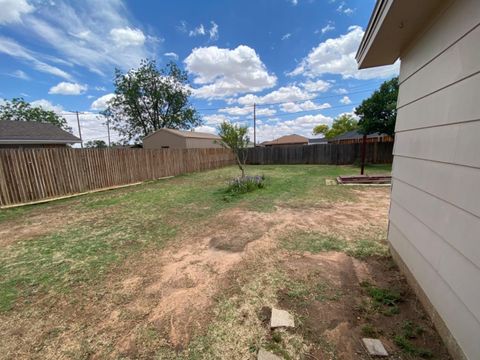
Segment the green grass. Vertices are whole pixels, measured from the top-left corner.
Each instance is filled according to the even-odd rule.
[[[390,316],[399,313],[399,309],[398,304],[403,301],[402,296],[400,292],[394,289],[384,288],[378,287],[373,285],[368,282],[362,282],[361,285],[373,301],[376,309],[386,316]]]
[[[351,256],[362,259],[373,256],[377,256],[384,257],[388,256],[388,247],[383,239],[371,238],[362,238],[350,241],[344,239],[338,235],[326,234],[315,232],[293,231],[280,240],[282,247],[290,251],[318,253],[322,252],[333,251],[344,252]]]
[[[276,206],[305,207],[322,205],[337,201],[355,200],[356,196],[351,187],[325,186],[325,179],[344,174],[358,174],[358,167],[342,166],[293,165],[289,166],[247,166],[247,175],[263,175],[267,178],[265,188],[236,197],[233,201],[225,201],[223,195],[228,181],[239,174],[235,167],[185,175],[165,180],[154,181],[126,188],[102,192],[36,205],[0,210],[0,226],[6,226],[17,221],[27,223],[30,218],[43,215],[47,231],[50,220],[46,214],[53,213],[51,221],[61,222],[61,217],[69,215],[77,220],[64,224],[43,235],[35,235],[4,247],[0,254],[0,311],[7,311],[16,306],[28,305],[36,295],[56,296],[82,286],[101,283],[103,277],[129,257],[151,248],[159,249],[183,234],[195,231],[200,227],[205,226],[221,211],[230,207],[238,206],[257,211],[272,211]],[[323,248],[340,249],[344,244],[338,245],[331,239],[325,239],[315,245],[318,250]],[[372,247],[368,244],[360,244],[355,253],[370,253]],[[367,167],[370,172],[387,172],[390,168],[385,166]]]

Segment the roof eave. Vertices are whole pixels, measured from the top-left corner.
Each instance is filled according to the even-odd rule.
[[[400,56],[402,52],[409,44],[416,35],[423,29],[439,7],[439,5],[450,0],[378,0],[356,55],[356,59],[360,69],[378,66],[393,64]]]

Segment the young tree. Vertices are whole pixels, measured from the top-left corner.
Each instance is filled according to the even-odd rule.
[[[250,140],[247,134],[248,130],[247,126],[241,126],[227,122],[220,123],[219,131],[219,135],[221,138],[221,145],[226,148],[230,148],[234,154],[236,158],[237,164],[242,174],[242,178],[245,177],[245,170],[244,170],[247,157],[247,148]]]
[[[86,148],[107,148],[107,145],[105,141],[103,140],[90,140],[86,142],[85,145]]]
[[[317,125],[313,130],[313,134],[316,135],[320,134],[324,134],[325,138],[330,139],[337,136],[347,132],[358,129],[358,123],[356,119],[350,114],[343,114],[334,119],[331,128],[324,124]]]
[[[14,98],[10,101],[6,100],[0,107],[0,120],[23,121],[32,121],[46,123],[50,123],[63,129],[70,132],[72,130],[68,125],[66,119],[50,110],[47,110],[41,107],[33,106],[22,98]]]
[[[355,114],[360,117],[359,124],[361,132],[366,135],[378,132],[379,133],[394,136],[395,123],[397,111],[396,111],[398,92],[398,77],[395,77],[390,80],[383,83],[369,98],[364,100],[355,110]]]
[[[190,105],[189,98],[191,92],[188,87],[188,81],[187,74],[174,63],[167,64],[165,68],[158,70],[154,60],[143,60],[139,68],[131,70],[125,74],[116,68],[114,81],[115,89],[115,96],[110,100],[107,108],[103,113],[112,123],[114,129],[118,131],[125,141],[139,142],[141,138],[161,128],[188,129],[201,125],[201,120],[196,110]]]

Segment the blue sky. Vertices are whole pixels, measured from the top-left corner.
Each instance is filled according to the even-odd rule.
[[[374,5],[374,0],[225,0],[197,1],[193,0],[159,1],[86,0],[82,1],[48,0],[0,0],[0,97],[8,99],[21,96],[33,104],[55,110],[65,115],[76,132],[75,118],[70,111],[81,111],[83,140],[106,139],[106,128],[97,115],[113,92],[112,79],[115,66],[125,71],[138,65],[141,58],[154,58],[161,67],[172,59],[189,72],[193,93],[192,102],[200,111],[205,123],[197,130],[213,132],[223,119],[252,126],[252,103],[258,103],[257,141],[261,141],[292,133],[310,136],[313,127],[320,123],[330,124],[335,115],[350,112],[382,82],[398,73],[398,63],[385,67],[357,71],[354,56]]]

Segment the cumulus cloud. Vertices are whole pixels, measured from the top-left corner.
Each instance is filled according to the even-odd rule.
[[[259,104],[271,104],[287,102],[292,102],[306,100],[310,99],[315,95],[295,85],[290,85],[282,87],[263,96],[259,96],[251,94],[246,95],[239,98],[237,100],[238,103],[244,105],[250,105],[254,103]]]
[[[77,83],[61,82],[56,85],[50,88],[49,93],[48,91],[49,94],[70,95],[79,95],[84,93],[87,89],[87,85],[82,85]]]
[[[0,0],[0,24],[15,23],[19,23],[22,19],[22,15],[30,13],[34,11],[34,7],[25,0]]]
[[[302,87],[307,91],[310,92],[325,92],[331,88],[332,84],[329,82],[322,80],[310,81],[312,80],[306,80],[308,81],[298,84]]]
[[[281,104],[281,110],[284,112],[290,113],[304,111],[309,111],[325,109],[332,107],[329,103],[317,104],[309,100],[308,101],[297,103],[292,102]]]
[[[174,52],[166,52],[168,53],[164,53],[164,57],[165,56],[174,60],[178,60],[179,56]]]
[[[199,132],[201,132],[213,134],[217,134],[217,129],[214,127],[206,125],[204,125],[194,128],[194,131]]]
[[[272,87],[276,84],[277,79],[275,75],[269,74],[265,66],[254,49],[244,45],[241,45],[234,49],[219,48],[215,46],[195,48],[191,53],[184,61],[187,71],[194,76],[193,84],[201,86],[193,89],[193,95],[199,98],[214,99],[219,99],[247,92],[255,92]]]
[[[222,109],[218,111],[224,113],[231,115],[238,116],[244,116],[249,115],[253,116],[253,107],[251,106],[245,106],[243,107],[229,107]],[[266,107],[264,108],[257,108],[256,111],[256,115],[259,116],[270,116],[276,114],[276,110],[271,108]]]
[[[213,126],[217,126],[224,122],[228,122],[233,120],[237,118],[227,116],[223,114],[213,114],[209,115],[203,116],[203,119],[206,125]]]
[[[344,96],[343,98],[338,101],[341,103],[347,105],[351,103],[352,102],[350,98],[348,96]]]
[[[193,37],[201,35],[205,35],[206,33],[205,29],[203,24],[200,24],[199,26],[189,31],[189,36],[192,37]]]
[[[109,101],[115,96],[113,93],[109,93],[98,98],[94,101],[92,102],[91,107],[90,105],[91,110],[100,110],[98,111],[104,110],[106,109]]]
[[[128,27],[122,28],[115,28],[110,30],[110,35],[113,41],[116,45],[120,47],[139,46],[144,45],[146,38],[144,34],[141,30]]]
[[[360,79],[387,78],[398,74],[399,68],[399,63],[378,68],[370,69],[358,70],[355,55],[364,33],[363,29],[359,26],[350,26],[346,34],[341,35],[337,38],[329,39],[321,43],[311,51],[289,75],[293,76],[300,75],[311,77],[316,77],[328,74],[340,74],[344,79],[351,78]]]

